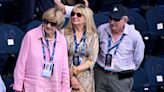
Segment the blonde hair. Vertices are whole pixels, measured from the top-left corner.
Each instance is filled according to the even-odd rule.
[[[43,13],[42,18],[43,20],[47,20],[51,22],[58,24],[56,25],[57,29],[60,29],[58,30],[62,29],[63,26],[65,21],[65,17],[62,11],[57,8],[58,7],[55,7],[51,8],[47,10]]]
[[[93,17],[93,13],[91,9],[82,4],[78,4],[76,5],[75,5],[72,11],[75,11],[77,8],[80,12],[81,10],[81,12],[85,18],[85,22],[84,23],[86,24],[84,24],[86,31],[86,33],[92,34],[90,33],[97,33],[97,29],[95,25],[95,23]],[[68,24],[65,29],[66,29],[65,32],[66,30],[66,34],[67,32],[70,33],[73,29],[72,20],[70,19],[68,23]]]

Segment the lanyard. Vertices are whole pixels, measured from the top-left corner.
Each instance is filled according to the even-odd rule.
[[[55,39],[54,44],[52,54],[50,57],[50,50],[48,38],[46,37],[46,33],[44,31],[44,35],[46,42],[49,54],[50,60],[51,61],[53,61],[55,49],[56,43],[56,31],[54,34],[54,41]],[[41,39],[42,43],[42,49],[43,53],[44,61],[46,61],[45,49],[44,46],[43,39]]]
[[[114,47],[110,47],[111,45],[111,37],[109,33],[107,31],[108,35],[108,52],[113,49],[116,48],[114,54],[115,56],[116,54],[116,53],[120,44],[122,41],[125,35],[126,34],[122,34],[121,38],[119,40],[116,45],[112,46]]]
[[[85,52],[85,43],[86,35],[86,31],[84,31],[83,35],[78,45],[77,40],[75,30],[73,30],[74,32],[74,38],[75,52],[75,56],[77,54],[78,50],[78,48],[81,42],[83,41],[82,49],[80,54],[82,55],[80,56],[83,56]]]

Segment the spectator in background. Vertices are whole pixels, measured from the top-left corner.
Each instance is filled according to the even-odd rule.
[[[22,43],[17,62],[14,72],[14,84],[13,89],[17,92],[23,91],[28,92],[70,92],[70,81],[69,72],[68,61],[67,48],[67,44],[65,39],[63,35],[62,35],[58,32],[61,28],[64,23],[64,15],[59,9],[55,8],[51,8],[44,12],[42,18],[44,21],[44,23],[40,25],[40,26],[29,31],[28,31],[23,40]]]
[[[128,25],[127,22],[128,21],[127,10],[122,5],[118,4],[117,5],[113,5],[110,11],[109,20],[110,18],[109,23],[107,23],[103,24],[98,27],[99,39],[100,47],[97,62],[95,68],[95,84],[96,92],[131,92],[131,91],[133,84],[133,72],[137,69],[138,69],[143,59],[144,55],[144,50],[145,46],[142,38],[140,34],[134,27],[134,25]]]
[[[35,18],[39,19],[40,20],[43,13],[50,8],[54,7],[56,4],[60,4],[60,0],[18,0],[17,3],[17,8],[14,18],[13,23],[14,21],[15,25],[22,27],[21,26],[26,24],[28,23]]]
[[[68,59],[69,64],[71,80],[72,92],[95,92],[94,84],[93,67],[97,58],[98,50],[99,46],[98,45],[98,37],[97,30],[94,23],[93,18],[93,13],[90,8],[89,8],[82,4],[76,4],[71,13],[71,16],[68,24],[63,33],[65,35],[67,42],[68,49],[68,53],[69,61]]]
[[[56,1],[57,6],[62,10],[66,17],[66,18],[70,18],[70,15],[73,8],[76,4],[83,4],[88,7],[89,5],[89,4],[88,0],[60,0],[62,1],[58,0],[60,1]]]

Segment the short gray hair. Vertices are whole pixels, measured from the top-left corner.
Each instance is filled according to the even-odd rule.
[[[42,18],[44,20],[48,20],[48,21],[58,24],[56,26],[58,30],[62,29],[63,26],[65,21],[65,17],[62,11],[56,7],[52,7],[54,8],[51,8],[47,10],[43,13]]]

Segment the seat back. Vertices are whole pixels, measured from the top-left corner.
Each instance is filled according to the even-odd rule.
[[[163,81],[164,75],[164,59],[159,57],[149,57],[145,60],[144,64],[144,68],[148,76],[148,81],[150,85],[152,91],[153,89],[153,92],[160,92],[156,90],[161,90],[158,88],[163,87],[164,87],[164,79]]]
[[[43,22],[38,20],[34,20],[21,27],[25,33],[30,30],[34,28],[39,26],[39,25]]]
[[[6,24],[2,24],[1,26],[0,24],[0,41],[1,39],[0,44],[1,44],[0,47],[0,74],[1,74],[7,89],[6,88],[6,92],[14,92],[10,86],[13,82],[13,74],[16,63],[17,57],[20,49],[21,43],[22,40],[24,36],[24,32],[22,30],[15,26]]]
[[[107,16],[100,14],[94,14],[93,16],[96,27],[97,27],[102,24],[105,23],[106,23],[110,20],[109,19]]]
[[[164,7],[161,7],[158,6],[154,7],[150,9],[146,12],[146,19],[148,27],[148,31],[157,36],[155,51],[158,51],[155,53],[159,54],[158,53],[164,54],[164,48],[163,50],[164,46],[164,43],[163,45],[164,39]]]
[[[164,17],[163,19],[164,15],[164,7],[160,7],[156,6],[157,7],[154,7],[150,9],[146,12],[146,19],[148,27],[148,30],[154,32],[156,32],[159,33],[157,32],[162,33],[160,32],[164,30],[164,28],[162,26],[164,22]],[[164,32],[162,32],[163,34]]]
[[[147,31],[147,27],[145,19],[138,13],[131,10],[129,10],[128,13],[129,20],[128,23],[130,24],[134,24],[136,29],[140,32],[143,37],[144,33],[148,32]]]
[[[148,79],[147,78],[146,71],[141,67],[140,67],[134,72],[133,79],[134,77],[133,89],[131,89],[135,92],[145,92],[145,88],[147,88]]]
[[[4,71],[7,72],[12,71],[9,73],[12,73],[14,67],[13,63],[14,65],[14,62],[16,62],[17,55],[18,55],[21,44],[21,42],[24,36],[24,32],[20,29],[15,26],[6,24],[2,24],[1,26],[0,24],[0,41],[1,39],[0,44],[1,44],[0,47],[0,56],[1,54],[0,58],[1,62],[0,60],[0,64],[4,64],[0,66],[2,67],[0,72],[2,73],[3,72],[4,74]],[[4,70],[3,69],[7,69],[7,70],[2,71]],[[5,68],[5,66],[9,66],[7,67]],[[16,61],[13,61],[14,60]]]

